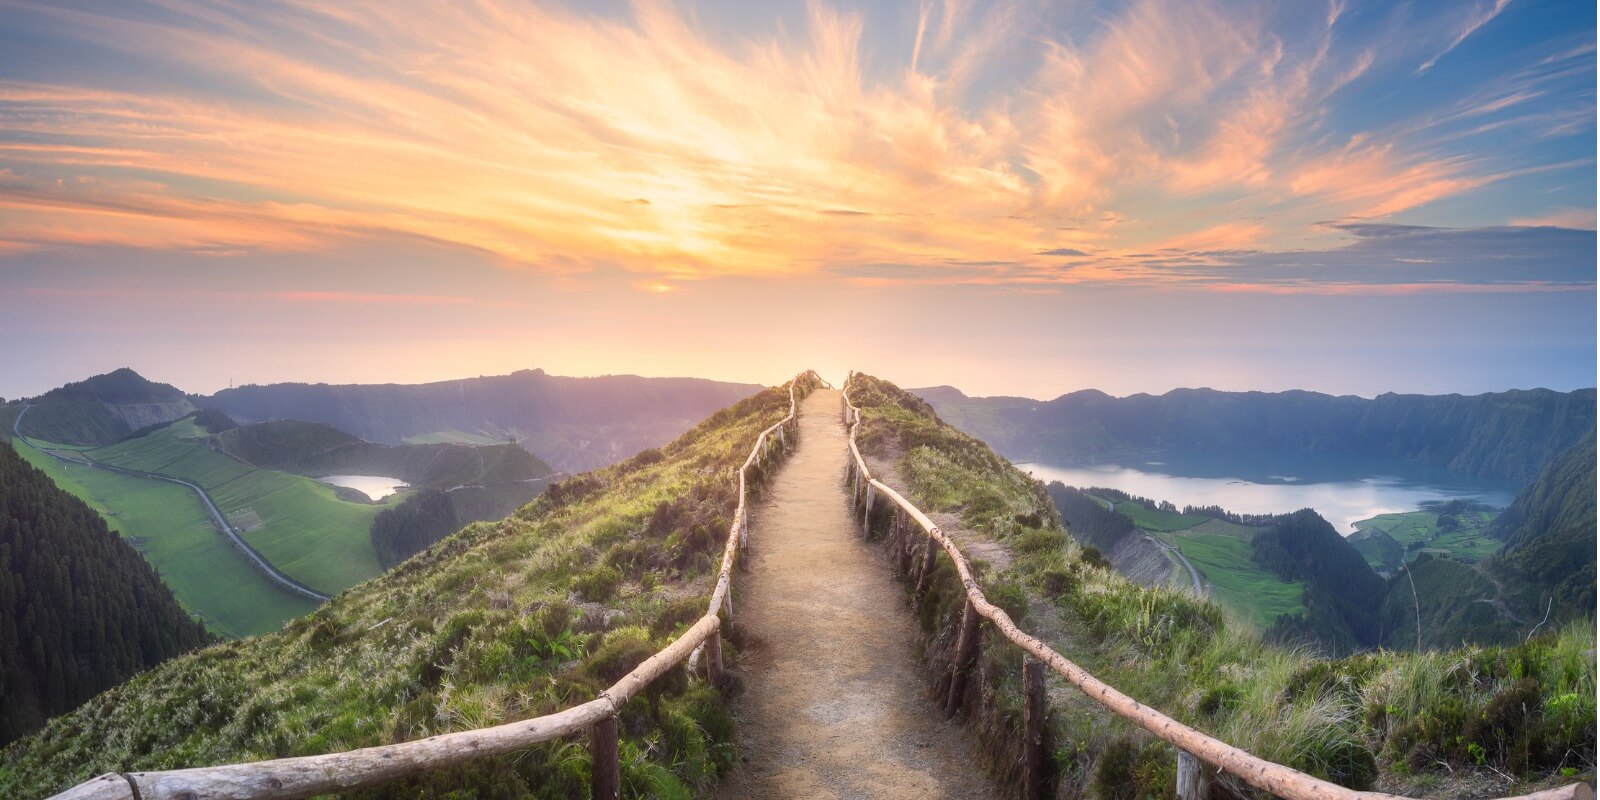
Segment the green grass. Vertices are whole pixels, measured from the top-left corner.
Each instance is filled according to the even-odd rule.
[[[109,526],[131,542],[159,572],[163,580],[186,609],[200,616],[214,632],[234,638],[276,630],[286,621],[313,611],[318,604],[285,590],[256,570],[213,525],[200,500],[188,489],[170,483],[114,473],[83,465],[64,463],[32,447],[15,442],[24,458],[48,474],[59,487],[78,497],[104,517]]]
[[[1234,535],[1185,532],[1180,535],[1165,534],[1161,538],[1179,549],[1202,574],[1202,579],[1211,584],[1214,598],[1229,610],[1244,617],[1260,629],[1268,628],[1280,614],[1304,613],[1302,581],[1286,582],[1251,560],[1252,547],[1249,541]],[[1183,580],[1188,581],[1188,572],[1180,567],[1177,571]]]
[[[1188,528],[1182,529],[1184,534],[1211,534],[1229,536],[1241,539],[1248,543],[1258,533],[1266,529],[1262,527],[1241,525],[1225,520],[1209,518],[1203,522]]]
[[[1210,518],[1200,515],[1175,513],[1151,509],[1139,503],[1130,501],[1117,501],[1115,511],[1129,517],[1137,526],[1151,531],[1168,532],[1182,530],[1207,522]]]
[[[1224,613],[1225,605],[1165,588],[1142,589],[1094,558],[1062,531],[1041,485],[999,473],[1020,473],[1006,465],[995,468],[988,447],[941,424],[925,406],[887,382],[858,374],[851,396],[863,410],[862,447],[880,458],[898,458],[913,500],[925,509],[957,511],[965,526],[1012,547],[1010,568],[978,568],[978,579],[991,599],[1000,602],[1020,585],[1028,589],[1020,625],[1108,683],[1140,701],[1256,755],[1349,786],[1423,797],[1431,784],[1495,772],[1516,774],[1521,792],[1592,779],[1595,767],[1594,622],[1586,619],[1508,648],[1465,647],[1422,654],[1389,651],[1324,661],[1307,649],[1266,643],[1254,626]],[[1082,695],[1069,692],[1052,696],[1049,723],[1068,794],[1119,797],[1168,796],[1171,790],[1170,749],[1108,714]],[[1020,654],[989,637],[983,651],[989,684],[980,695],[992,716],[973,727],[1002,742],[996,751],[1003,756],[1020,730]],[[963,588],[941,557],[921,612],[926,648],[938,669],[964,605]],[[1240,531],[1161,533],[1197,562],[1236,565],[1248,560],[1249,544]],[[1292,583],[1273,586],[1245,574],[1231,588],[1247,592],[1288,589],[1299,599]]]
[[[96,460],[122,467],[183,478],[203,486],[226,515],[251,507],[264,524],[243,534],[243,538],[281,571],[323,593],[334,594],[382,572],[369,538],[372,519],[384,506],[340,500],[333,488],[309,478],[278,471],[255,469],[210,448],[207,435],[190,420],[183,420],[153,433],[90,452]],[[386,504],[399,503],[402,496],[386,497]]]
[[[469,432],[451,429],[440,431],[414,435],[405,437],[403,441],[408,444],[428,444],[447,443],[477,445],[487,445],[504,444],[508,441],[507,437],[515,434],[509,433],[505,436],[493,436],[482,433]]]
[[[1449,532],[1440,532],[1438,524],[1439,515],[1433,511],[1420,510],[1383,514],[1355,523],[1358,531],[1350,537],[1350,541],[1374,569],[1393,573],[1403,563],[1413,560],[1418,553],[1427,552],[1450,555],[1460,560],[1475,562],[1497,552],[1503,543],[1488,535],[1487,531],[1495,516],[1495,512],[1467,511],[1456,514],[1461,526]],[[1385,535],[1398,546],[1390,545],[1380,534]]]
[[[504,521],[473,524],[371,581],[365,582],[275,633],[215,646],[171,660],[49,722],[43,731],[0,750],[0,797],[43,797],[108,769],[152,770],[335,752],[528,719],[583,703],[702,614],[735,503],[732,476],[760,430],[784,417],[788,392],[770,389],[729,408],[650,456],[561,481]],[[719,691],[674,671],[620,709],[623,784],[662,796],[706,796],[717,775],[737,761],[731,714]],[[361,796],[541,798],[588,797],[589,753],[582,734],[377,789]],[[619,573],[614,597],[602,607],[568,605],[573,579],[602,567]],[[724,657],[737,665],[738,648],[730,643]]]

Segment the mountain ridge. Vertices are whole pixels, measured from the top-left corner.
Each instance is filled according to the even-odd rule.
[[[1224,392],[1208,389],[1176,389],[1161,395],[1137,394],[1119,398],[1088,389],[1045,401],[1011,398],[970,398],[948,387],[934,387],[928,398],[943,418],[991,444],[1014,461],[1039,460],[1060,463],[1091,463],[1192,452],[1305,453],[1395,459],[1436,466],[1467,475],[1522,481],[1530,479],[1558,452],[1573,444],[1595,425],[1595,389],[1568,392],[1538,389],[1464,395],[1383,394],[1371,399],[1296,390],[1288,392]]]

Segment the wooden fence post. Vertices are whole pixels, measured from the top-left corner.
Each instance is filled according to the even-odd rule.
[[[965,690],[968,673],[977,650],[979,634],[979,613],[969,598],[965,604],[959,633],[946,705],[946,716],[953,717],[960,709]]]
[[[618,722],[615,715],[608,715],[596,723],[591,730],[590,748],[591,752],[593,800],[620,800],[620,768],[618,754]]]
[[[720,631],[707,638],[705,643],[707,660],[707,680],[713,686],[721,686],[724,667]]]
[[[916,581],[915,598],[920,603],[927,592],[929,578],[935,567],[935,563],[938,551],[938,544],[931,535],[925,537],[925,549]]]
[[[867,484],[865,491],[864,505],[862,527],[863,536],[870,538],[871,534],[870,521],[875,491],[870,484]]]
[[[1179,800],[1207,800],[1210,794],[1211,782],[1208,767],[1196,757],[1181,749],[1178,752],[1176,791]]]
[[[1023,691],[1024,695],[1023,714],[1024,739],[1023,770],[1023,799],[1028,800],[1041,800],[1046,797],[1049,761],[1047,749],[1045,723],[1047,712],[1044,676],[1044,664],[1036,659],[1025,655],[1023,667]]]

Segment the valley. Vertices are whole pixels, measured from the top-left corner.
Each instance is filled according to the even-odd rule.
[[[253,566],[219,533],[208,512],[193,492],[175,484],[103,470],[83,463],[56,458],[14,437],[11,444],[24,459],[45,473],[59,487],[85,502],[154,566],[184,608],[199,616],[214,633],[230,638],[253,635],[278,629],[284,622],[316,609],[318,602],[285,589]]]

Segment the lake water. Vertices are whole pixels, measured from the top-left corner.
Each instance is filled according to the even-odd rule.
[[[373,501],[379,501],[409,486],[405,482],[395,478],[360,475],[332,475],[318,478],[319,482],[354,489],[365,494]]]
[[[1020,462],[1016,467],[1046,482],[1057,480],[1071,486],[1113,488],[1157,501],[1168,500],[1180,507],[1187,505],[1217,505],[1231,512],[1249,514],[1284,513],[1308,507],[1317,511],[1345,536],[1355,532],[1353,523],[1383,513],[1416,510],[1423,501],[1471,498],[1500,508],[1509,504],[1520,487],[1501,481],[1460,476],[1441,470],[1407,464],[1354,462],[1333,458],[1304,457],[1267,463],[1238,461],[1153,461],[1130,465],[1107,464],[1066,466]]]

